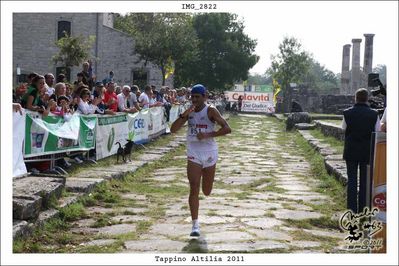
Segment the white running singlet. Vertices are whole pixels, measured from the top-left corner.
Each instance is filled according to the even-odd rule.
[[[188,119],[187,144],[187,151],[217,151],[218,149],[216,141],[212,138],[208,138],[200,140],[196,137],[199,132],[208,133],[213,132],[215,127],[215,123],[211,121],[208,117],[208,111],[209,105],[206,105],[201,111],[197,112],[190,112]]]

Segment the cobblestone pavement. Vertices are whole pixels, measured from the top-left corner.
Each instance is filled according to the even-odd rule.
[[[231,252],[266,253],[316,253],[345,252],[344,245],[345,234],[336,227],[325,225],[333,224],[331,214],[318,206],[328,207],[335,204],[329,196],[317,189],[322,182],[311,176],[310,165],[295,143],[295,134],[282,132],[283,127],[275,118],[255,115],[241,115],[229,119],[233,129],[233,134],[218,139],[219,147],[219,158],[213,191],[209,197],[201,196],[199,216],[202,236],[198,239],[190,239],[191,219],[188,204],[188,184],[185,165],[186,161],[185,149],[181,148],[173,157],[173,165],[157,165],[150,171],[143,174],[142,180],[155,188],[182,192],[177,194],[156,195],[155,191],[135,189],[118,192],[121,198],[135,203],[134,207],[99,206],[95,205],[86,209],[87,217],[72,223],[71,233],[85,236],[86,240],[77,246],[81,248],[94,247],[102,249],[119,243],[120,247],[115,252],[134,253]],[[108,214],[110,218],[106,226],[94,226],[100,215]]]

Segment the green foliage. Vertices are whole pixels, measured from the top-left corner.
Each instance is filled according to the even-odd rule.
[[[244,33],[244,26],[243,22],[238,20],[237,14],[223,13],[205,13],[194,16],[193,21],[193,26],[198,37],[199,41],[199,56],[193,61],[184,63],[180,68],[185,68],[190,75],[185,78],[187,82],[191,79],[191,83],[204,83],[207,87],[220,90],[231,87],[237,80],[246,80],[248,77],[248,70],[254,66],[258,61],[259,57],[253,53],[255,49],[257,42]]]
[[[61,209],[60,212],[60,218],[65,221],[73,221],[77,220],[81,218],[85,215],[85,209],[83,204],[81,203],[76,203],[69,205],[66,207]]]
[[[54,64],[60,63],[66,68],[74,66],[78,66],[90,57],[90,51],[95,40],[95,36],[89,36],[88,39],[85,38],[81,35],[76,37],[72,37],[65,34],[65,37],[62,38],[55,42],[55,44],[59,49],[58,53],[51,58]]]
[[[288,111],[290,106],[291,98],[291,90],[287,88],[289,88],[289,83],[298,83],[303,79],[304,74],[308,72],[310,65],[310,57],[307,52],[303,51],[301,43],[295,38],[291,37],[285,37],[283,41],[279,46],[279,54],[271,56],[272,62],[271,68],[269,68],[268,72],[274,79],[278,81],[281,86],[283,92],[284,102],[284,111]]]
[[[311,57],[309,61],[310,65],[308,72],[307,71],[300,82],[310,88],[318,90],[321,93],[330,93],[332,94],[337,92],[333,89],[337,89],[339,85],[339,79],[337,75],[333,72],[327,69],[314,59]]]
[[[127,33],[133,37],[135,41],[135,50],[139,55],[140,60],[144,60],[147,64],[148,60],[159,66],[162,73],[164,86],[166,75],[174,72],[176,62],[184,58],[191,58],[196,48],[196,38],[195,33],[191,25],[191,16],[187,14],[175,13],[130,13],[125,16],[117,15],[115,19],[114,27]]]
[[[261,75],[259,74],[255,74],[251,75],[251,73],[248,77],[248,81],[247,79],[248,84],[263,85],[272,85],[272,76],[267,73]]]

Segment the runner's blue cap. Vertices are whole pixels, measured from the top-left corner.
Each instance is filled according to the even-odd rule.
[[[204,96],[205,96],[206,90],[206,89],[203,85],[199,84],[194,85],[191,89],[191,94],[200,94]]]

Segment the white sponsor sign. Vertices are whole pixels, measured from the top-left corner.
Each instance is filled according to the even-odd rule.
[[[27,170],[24,162],[23,151],[24,142],[25,134],[25,110],[23,110],[23,114],[22,115],[18,112],[13,112],[13,177],[19,176],[23,175],[27,173]]]
[[[117,115],[103,115],[97,117],[96,142],[96,160],[101,159],[107,157],[116,153],[119,146],[116,142],[118,142],[123,146],[127,142],[128,136],[128,129],[127,114],[119,114]]]
[[[142,111],[132,114],[128,114],[128,131],[129,129],[128,137],[129,139],[133,139],[134,143],[138,144],[142,144],[148,142],[149,140],[149,135],[148,126],[150,118],[150,110],[148,109],[143,109]]]
[[[164,114],[164,108],[162,107],[152,107],[154,108],[150,108],[150,119],[148,127],[149,133],[149,138],[153,138],[162,134],[165,133],[166,129],[166,118]]]
[[[226,91],[225,94],[227,101],[232,102],[237,102],[240,95],[243,98],[241,111],[246,112],[253,112],[270,113],[274,113],[273,92],[248,92],[230,91]]]

